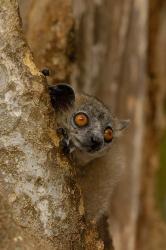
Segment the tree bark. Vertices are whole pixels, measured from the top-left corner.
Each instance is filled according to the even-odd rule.
[[[38,0],[32,1],[20,0],[20,10],[23,22],[23,26],[29,46],[34,53],[34,59],[38,67],[41,69],[44,67],[49,68],[51,73],[50,78],[51,82],[64,82],[69,81],[72,69],[72,65],[74,60],[73,29],[74,25],[74,21],[72,11],[72,0],[58,0],[54,1],[50,0],[44,0],[40,1]]]
[[[58,139],[55,133],[55,118],[50,106],[50,103],[47,91],[46,81],[34,64],[32,56],[23,38],[20,25],[20,20],[18,14],[18,3],[14,0],[0,0],[0,49],[1,58],[0,67],[0,134],[1,132],[0,144],[0,249],[51,249],[103,249],[103,244],[97,239],[97,235],[94,228],[84,222],[84,210],[80,190],[77,184],[74,169],[65,157],[60,156],[58,149]]]
[[[141,201],[138,229],[137,249],[146,250],[153,250],[158,249],[162,250],[166,249],[166,226],[162,212],[161,214],[162,208],[160,206],[164,207],[166,191],[165,178],[166,175],[165,170],[165,164],[160,171],[160,166],[164,164],[163,159],[160,159],[160,151],[163,150],[165,156],[165,148],[161,145],[163,140],[163,131],[165,134],[166,117],[164,107],[165,107],[166,89],[165,80],[166,82],[166,50],[165,52],[166,36],[165,30],[166,24],[166,5],[164,0],[151,0],[149,8],[149,29],[148,42],[149,46],[148,53],[148,91],[146,101],[147,105],[146,112],[146,127],[145,134],[146,132],[144,151],[144,165],[142,174]],[[163,196],[161,202],[158,198],[158,196]],[[161,185],[160,190],[158,190],[158,185]]]

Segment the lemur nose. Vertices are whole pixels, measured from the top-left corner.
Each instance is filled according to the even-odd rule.
[[[91,135],[91,145],[92,149],[95,149],[93,150],[97,149],[96,150],[99,149],[101,148],[102,144],[103,143],[101,138],[96,136],[97,135],[93,135],[92,137]]]

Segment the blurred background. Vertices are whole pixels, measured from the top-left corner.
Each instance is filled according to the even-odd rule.
[[[25,36],[32,51],[37,65],[39,69],[50,68],[49,83],[69,82],[77,89],[97,96],[106,103],[118,117],[131,119],[131,125],[123,140],[123,148],[126,159],[125,164],[125,172],[114,193],[110,214],[112,236],[116,250],[166,250],[166,244],[166,1],[161,0],[63,0],[20,0],[20,14],[22,19]]]

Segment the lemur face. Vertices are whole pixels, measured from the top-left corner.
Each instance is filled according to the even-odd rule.
[[[63,84],[59,84],[54,86],[50,87],[50,92],[51,100],[52,104],[59,116],[60,123],[59,124],[66,132],[66,140],[68,140],[68,144],[72,145],[72,147],[84,152],[91,154],[98,152],[102,152],[110,148],[111,145],[117,135],[117,133],[126,127],[129,122],[125,120],[121,121],[114,118],[108,108],[106,108],[102,102],[91,96],[83,94],[76,94],[70,85]]]
[[[114,133],[113,129],[114,123],[112,120],[110,112],[106,109],[102,103],[95,99],[95,98],[83,95],[79,96],[76,95],[76,99],[75,104],[69,116],[68,120],[68,124],[71,137],[74,145],[81,150],[92,154],[98,151],[102,151],[111,145],[113,139]]]

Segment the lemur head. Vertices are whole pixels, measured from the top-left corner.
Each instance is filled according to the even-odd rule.
[[[64,84],[60,84],[49,87],[51,99],[52,104],[59,117],[58,126],[62,127],[66,130],[71,141],[73,146],[81,151],[91,154],[104,151],[110,147],[114,139],[128,124],[128,120],[119,120],[113,116],[108,108],[100,101],[94,97],[90,96],[86,94],[79,94],[75,93],[73,89],[70,85]]]

